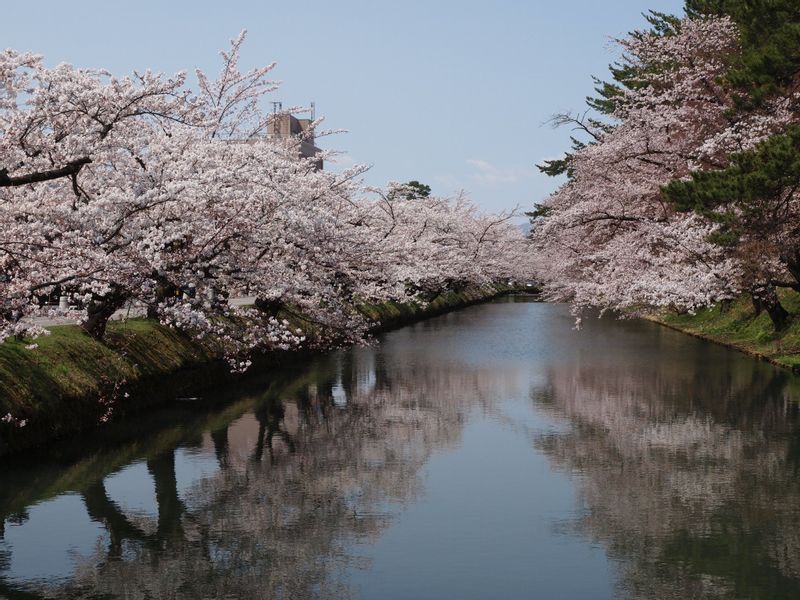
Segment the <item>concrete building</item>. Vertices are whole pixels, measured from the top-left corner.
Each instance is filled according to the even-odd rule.
[[[314,144],[313,118],[305,118],[299,119],[290,114],[275,111],[268,125],[268,134],[270,138],[286,140],[295,143],[299,142],[299,155],[304,158],[316,158],[321,151]],[[321,158],[316,160],[315,165],[316,170],[322,170],[323,162]]]

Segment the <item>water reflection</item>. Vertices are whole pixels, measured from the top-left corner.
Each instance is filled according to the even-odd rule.
[[[80,595],[106,597],[210,598],[341,597],[348,592],[342,573],[362,560],[351,552],[352,542],[374,539],[390,523],[393,515],[420,492],[419,470],[433,450],[456,446],[469,408],[476,403],[486,407],[492,390],[504,387],[503,375],[486,368],[470,370],[427,363],[423,356],[388,359],[380,349],[357,349],[317,360],[310,369],[300,370],[286,385],[275,386],[259,397],[244,399],[220,416],[204,415],[199,421],[160,431],[143,441],[115,450],[122,457],[104,472],[97,453],[63,470],[60,478],[39,487],[46,475],[31,478],[19,472],[8,472],[3,495],[0,544],[5,559],[0,565],[0,594],[16,597],[72,597]],[[81,536],[52,536],[62,523],[44,525],[40,513],[51,505],[81,531]],[[59,558],[38,560],[29,553],[45,546]],[[400,334],[395,350],[401,356],[409,350]],[[14,505],[26,507],[12,515]]]
[[[645,598],[790,598],[800,597],[800,480],[798,476],[798,378],[764,364],[664,330],[636,331],[637,337],[648,339],[660,352],[641,353],[639,343],[616,345],[613,355],[605,354],[563,365],[550,365],[546,385],[531,392],[537,408],[562,418],[569,426],[563,433],[533,436],[535,447],[546,454],[555,466],[574,474],[587,513],[573,524],[575,529],[603,542],[622,568],[620,595]],[[595,325],[593,335],[606,330],[605,325]]]
[[[66,447],[45,460],[0,471],[0,598],[208,598],[411,597],[633,597],[637,598],[788,597],[800,596],[800,494],[797,378],[740,355],[646,323],[595,321],[576,333],[564,307],[519,302],[475,307],[389,334],[379,346],[334,353],[252,379],[215,401],[175,406],[73,454]]]

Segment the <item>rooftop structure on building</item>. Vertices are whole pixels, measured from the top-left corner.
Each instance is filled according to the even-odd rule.
[[[298,150],[300,157],[314,159],[320,154],[321,150],[315,146],[313,103],[312,107],[311,118],[298,118],[286,112],[280,112],[281,107],[280,103],[274,103],[275,110],[268,124],[268,134],[270,138],[285,140],[292,143],[299,143]],[[323,167],[323,162],[320,158],[315,160],[315,168],[320,171]]]

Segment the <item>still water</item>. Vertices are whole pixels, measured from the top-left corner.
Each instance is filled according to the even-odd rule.
[[[645,322],[590,320],[577,332],[565,307],[535,303],[522,298],[475,306],[387,334],[375,346],[330,353],[270,374],[254,374],[235,389],[184,402],[104,433],[99,441],[66,444],[37,459],[0,466],[0,598],[476,598],[800,598],[800,436],[798,432],[799,379],[748,357]]]

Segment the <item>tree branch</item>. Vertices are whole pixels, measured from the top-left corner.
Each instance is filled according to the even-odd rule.
[[[84,157],[69,162],[63,167],[16,176],[9,176],[7,168],[0,169],[0,187],[13,187],[52,180],[77,174],[83,166],[92,162],[92,158]]]

